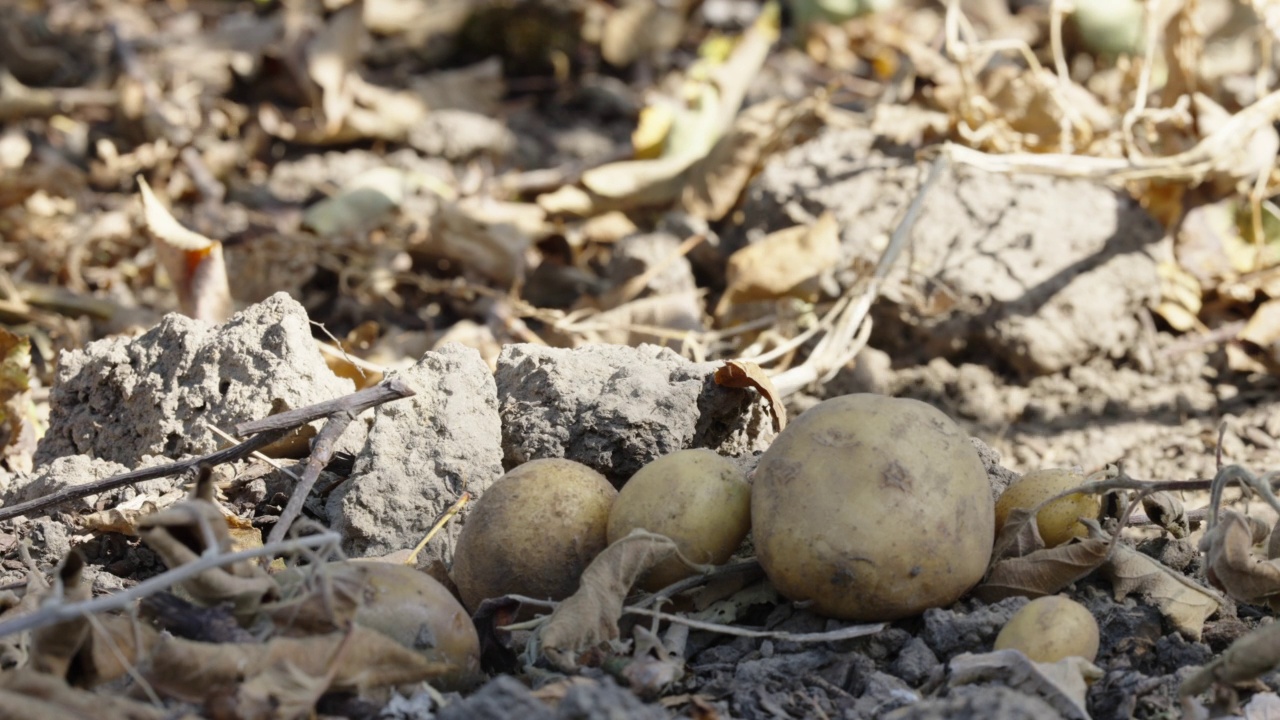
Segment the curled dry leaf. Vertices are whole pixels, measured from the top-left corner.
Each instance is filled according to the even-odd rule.
[[[148,681],[160,692],[190,702],[203,702],[214,697],[233,693],[245,678],[256,676],[288,663],[290,675],[298,673],[314,678],[330,677],[326,690],[363,693],[377,688],[429,680],[441,673],[452,672],[453,665],[429,661],[379,632],[354,625],[350,631],[302,638],[276,637],[265,643],[205,643],[164,636],[158,638],[145,665]]]
[[[681,204],[690,214],[714,221],[722,219],[736,206],[744,190],[768,157],[786,151],[816,132],[820,125],[826,100],[818,97],[809,97],[797,103],[781,98],[770,99],[753,105],[740,114],[728,134],[719,140],[709,153],[689,169],[681,197]]]
[[[1158,608],[1161,612],[1184,636],[1199,640],[1205,619],[1218,610],[1221,604],[1215,593],[1142,553],[1121,544],[1116,546],[1109,560],[1104,566],[1104,571],[1111,580],[1116,599],[1121,600],[1133,593],[1139,593]]]
[[[1144,495],[1141,501],[1144,509],[1151,521],[1168,532],[1175,538],[1186,538],[1190,533],[1190,525],[1182,503],[1170,493],[1161,491]]]
[[[1274,622],[1263,626],[1238,639],[1225,651],[1184,680],[1178,692],[1184,698],[1200,694],[1216,683],[1229,685],[1254,680],[1280,666],[1280,622]]]
[[[157,257],[168,274],[177,294],[182,312],[190,317],[212,323],[221,323],[229,317],[233,308],[221,243],[205,237],[181,225],[155,196],[145,179],[140,174],[137,178],[143,205],[144,222],[154,238]]]
[[[1045,544],[1039,533],[1036,517],[1031,508],[1013,508],[998,532],[993,548],[992,559],[993,564],[1001,560],[1022,557],[1045,548]]]
[[[352,3],[331,16],[325,25],[307,46],[307,70],[311,79],[320,89],[322,106],[326,132],[335,133],[341,127],[353,103],[351,92],[346,82],[358,57],[360,41],[364,33],[362,18],[363,3]]]
[[[753,362],[734,360],[729,360],[714,373],[715,384],[732,388],[753,388],[768,401],[775,431],[780,433],[786,425],[787,419],[786,409],[781,397],[768,376],[760,366]]]
[[[72,661],[89,636],[90,622],[88,617],[82,614],[73,619],[39,628],[31,632],[31,667],[37,671],[65,679]],[[91,585],[82,582],[82,572],[85,563],[83,555],[76,549],[68,553],[58,571],[57,580],[41,600],[41,605],[85,602],[91,598]]]
[[[1261,559],[1253,554],[1252,547],[1254,543],[1252,529],[1246,517],[1234,510],[1228,510],[1221,519],[1200,541],[1200,549],[1206,553],[1206,573],[1210,583],[1221,588],[1236,601],[1253,604],[1268,603],[1275,607],[1280,606],[1280,561]]]
[[[222,510],[207,498],[195,497],[140,521],[139,526],[140,536],[165,562],[168,567],[175,568],[194,561],[208,551],[223,553],[232,552],[233,544]],[[237,615],[243,617],[254,614],[264,598],[274,596],[277,590],[275,581],[253,561],[244,561],[231,565],[208,570],[179,585],[198,603],[209,606],[231,601]],[[197,493],[209,483],[205,477],[197,486]]]
[[[816,299],[819,292],[819,278],[824,271],[831,271],[839,262],[841,255],[838,223],[832,213],[826,212],[811,226],[797,226],[772,233],[759,242],[751,244],[733,253],[729,258],[726,274],[727,287],[715,311],[716,317],[724,317],[735,303],[791,297],[810,300]]]
[[[613,543],[598,555],[583,572],[578,590],[558,606],[540,630],[539,637],[543,652],[559,667],[567,671],[578,667],[578,655],[619,637],[618,621],[621,617],[624,600],[635,582],[654,565],[679,554],[675,542],[663,536],[637,529]],[[690,567],[700,567],[689,562]]]
[[[61,678],[27,669],[0,673],[0,715],[9,720],[79,720],[85,718],[94,718],[98,720],[159,720],[172,716],[171,711],[135,701],[123,696],[98,694],[70,687]]]
[[[1000,650],[982,654],[964,653],[953,658],[949,665],[951,686],[993,681],[1042,698],[1066,718],[1089,720],[1086,704],[1088,685],[1103,677],[1103,671],[1088,660],[1075,655],[1054,663],[1035,663],[1019,650]]]
[[[973,590],[973,595],[988,603],[1015,596],[1034,598],[1056,593],[1072,583],[1090,574],[1105,562],[1111,547],[1110,539],[1091,538],[1082,541],[1034,551],[1025,556],[1006,558],[993,563],[984,581]]]

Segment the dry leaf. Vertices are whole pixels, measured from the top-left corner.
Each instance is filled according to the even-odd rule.
[[[951,687],[974,683],[996,682],[1031,695],[1041,697],[1066,718],[1089,720],[1086,704],[1087,685],[1103,677],[1103,671],[1088,660],[1075,656],[1053,663],[1036,663],[1019,650],[1001,650],[982,654],[964,653],[952,659],[949,665]]]
[[[33,469],[33,458],[38,436],[30,390],[30,339],[10,332],[0,326],[0,458],[12,471],[29,472]]]
[[[354,625],[350,631],[302,638],[276,637],[265,643],[203,643],[165,635],[158,638],[146,664],[148,681],[159,691],[189,702],[202,702],[212,697],[229,694],[244,680],[285,663],[292,665],[291,671],[315,678],[327,676],[333,670],[327,690],[362,692],[381,687],[424,681],[456,669],[451,665],[432,662],[379,632]],[[336,652],[345,642],[348,646],[340,655]]]
[[[31,632],[31,668],[65,680],[72,661],[89,636],[90,624],[89,618],[82,614],[72,619],[39,628]],[[74,549],[68,553],[59,569],[57,580],[41,600],[41,605],[73,603],[88,601],[91,597],[91,585],[83,582],[81,574],[84,566],[84,558],[79,551]]]
[[[307,50],[307,68],[309,76],[321,90],[321,103],[326,131],[336,133],[343,123],[353,104],[353,98],[346,82],[358,57],[359,45],[364,33],[362,18],[362,3],[353,3],[333,14],[325,25],[309,44]]]
[[[798,103],[779,98],[757,103],[740,114],[729,133],[718,141],[709,153],[688,170],[680,201],[687,213],[710,220],[722,220],[737,203],[747,185],[763,165],[767,158],[787,150],[815,133],[821,123],[820,109],[825,102],[813,96]]]
[[[7,720],[82,720],[89,717],[98,720],[160,720],[173,717],[170,710],[155,707],[115,694],[107,695],[89,692],[70,687],[60,678],[26,669],[0,673],[0,715]]]
[[[787,423],[786,409],[782,399],[765,371],[753,362],[730,360],[715,372],[714,379],[717,385],[733,388],[753,388],[768,401],[775,431],[780,433]]]
[[[221,243],[205,237],[182,226],[155,196],[144,178],[140,174],[137,178],[142,199],[145,224],[154,237],[157,257],[167,272],[177,294],[182,312],[190,317],[215,324],[225,321],[231,314],[233,308]]]
[[[726,289],[715,311],[716,317],[723,317],[735,303],[793,297],[811,301],[818,297],[820,274],[834,270],[841,259],[839,227],[833,214],[827,211],[811,226],[798,226],[778,231],[733,253],[729,258],[726,273]]]
[[[210,550],[220,553],[232,552],[233,545],[223,513],[208,497],[213,488],[206,469],[197,485],[196,496],[169,509],[143,519],[139,524],[139,532],[144,542],[162,558],[168,567],[175,568],[195,561]],[[209,569],[178,585],[198,603],[207,606],[228,602],[234,604],[236,616],[247,617],[255,613],[263,600],[276,595],[277,587],[275,581],[253,561],[246,560],[232,565]]]
[[[1012,508],[1009,513],[996,538],[992,554],[992,563],[1004,559],[1022,557],[1045,548],[1045,544],[1039,533],[1035,514],[1031,508]]]
[[[1179,693],[1184,698],[1197,695],[1207,690],[1216,683],[1230,685],[1252,681],[1280,666],[1280,622],[1273,622],[1262,626],[1234,641],[1230,647],[1207,664],[1185,679],[1180,686]]]
[[[1161,491],[1144,495],[1141,502],[1148,517],[1153,523],[1167,531],[1175,538],[1186,538],[1190,533],[1190,527],[1183,504],[1170,493]]]
[[[1206,574],[1210,583],[1221,588],[1234,599],[1240,602],[1254,604],[1268,603],[1280,605],[1280,561],[1264,560],[1252,554],[1253,530],[1247,519],[1237,511],[1228,510],[1214,527],[1203,536],[1200,542],[1200,549],[1206,553]]]
[[[619,637],[618,621],[622,614],[623,602],[637,579],[654,566],[671,557],[680,555],[674,542],[668,538],[641,530],[633,530],[630,534],[614,542],[598,555],[583,572],[578,590],[559,605],[538,632],[542,650],[557,666],[567,671],[578,667],[578,655]],[[688,562],[691,567],[700,567]]]
[[[1255,311],[1238,337],[1271,352],[1276,358],[1280,359],[1280,339],[1280,299],[1269,299],[1261,304]]]
[[[303,215],[302,224],[322,237],[330,237],[367,231],[377,227],[391,217],[404,200],[409,182],[408,173],[397,168],[381,166],[359,174],[344,186],[340,192],[309,207]]]
[[[1184,636],[1199,640],[1205,619],[1218,610],[1220,603],[1214,593],[1148,556],[1121,544],[1116,546],[1110,559],[1103,567],[1111,581],[1117,602],[1135,592],[1139,593],[1158,609]]]
[[[1112,545],[1108,539],[1091,538],[1082,541],[1039,550],[1022,557],[1008,558],[994,562],[983,582],[971,592],[974,596],[988,603],[1015,596],[1034,598],[1057,593],[1068,585],[1086,576],[1102,565]]]
[[[502,202],[478,197],[470,197],[454,202],[442,202],[427,241],[421,248],[422,252],[439,255],[455,261],[466,270],[507,286],[525,273],[525,254],[532,243],[550,233],[544,209],[535,204]]]

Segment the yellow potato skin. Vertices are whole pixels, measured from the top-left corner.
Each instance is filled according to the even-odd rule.
[[[777,437],[762,457],[752,482],[752,525],[759,561],[777,590],[792,601],[811,601],[814,612],[836,618],[863,621],[894,620],[955,602],[982,578],[989,562],[994,536],[994,513],[989,484],[982,462],[968,438],[945,414],[922,402],[869,394],[855,394],[825,400],[802,414]]]
[[[1060,468],[1030,471],[1003,492],[996,503],[996,523],[997,533],[1002,528],[1012,510],[1018,508],[1029,509],[1057,494],[1083,484],[1086,479],[1081,472],[1071,469]],[[1100,511],[1100,504],[1096,497],[1088,494],[1076,493],[1062,498],[1047,505],[1036,514],[1036,524],[1047,547],[1055,547],[1075,537],[1086,537],[1087,528],[1079,522],[1080,518],[1097,518]]]
[[[563,600],[577,589],[582,571],[607,544],[606,530],[610,509],[618,493],[600,473],[577,462],[558,458],[532,460],[513,469],[491,485],[476,503],[459,536],[450,573],[465,606],[473,613],[483,600],[515,593],[540,599]]]
[[[1079,656],[1091,662],[1096,659],[1100,641],[1099,627],[1093,615],[1080,603],[1062,596],[1047,596],[1033,600],[1012,616],[997,636],[994,646],[995,650],[1018,649],[1035,662],[1053,663],[1071,656]]]
[[[709,449],[686,449],[659,458],[642,467],[623,486],[609,516],[608,539],[610,544],[638,527],[671,538],[685,557],[696,563],[717,565],[726,562],[741,544],[750,528],[750,486],[742,469],[734,462]],[[671,558],[656,566],[645,575],[640,584],[645,590],[656,591],[695,573],[677,558]]]

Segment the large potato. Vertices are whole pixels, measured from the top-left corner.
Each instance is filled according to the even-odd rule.
[[[856,394],[829,399],[811,408],[780,433],[761,459],[752,484],[752,521],[755,544],[761,565],[779,592],[793,601],[811,601],[815,612],[837,618],[867,621],[892,620],[953,603],[983,577],[993,546],[994,522],[990,488],[982,462],[967,436],[945,414],[919,401],[866,394]]]
[[[576,591],[582,571],[607,544],[606,530],[610,509],[618,491],[601,475],[587,466],[567,459],[536,459],[512,469],[487,489],[475,505],[460,534],[450,575],[468,609],[474,612],[483,600],[509,594],[518,594],[541,599],[562,600]]]
[[[997,532],[1003,527],[1011,511],[1018,508],[1030,509],[1060,493],[1085,483],[1086,478],[1079,470],[1061,468],[1039,470],[1028,472],[1004,491],[996,502],[995,513]],[[1082,518],[1098,519],[1101,503],[1091,494],[1073,493],[1047,504],[1036,513],[1036,523],[1041,537],[1047,547],[1055,547],[1075,537],[1087,537],[1088,529],[1078,521]]]
[[[661,457],[644,466],[625,483],[611,510],[608,525],[608,539],[610,544],[638,527],[673,539],[685,558],[700,564],[723,564],[741,544],[750,527],[750,488],[743,470],[734,462],[709,449],[686,449]],[[651,591],[660,589],[691,575],[695,572],[677,558],[670,558],[652,569],[641,579],[641,586]]]

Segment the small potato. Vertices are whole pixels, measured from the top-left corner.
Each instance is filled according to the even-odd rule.
[[[1007,488],[996,502],[996,523],[997,533],[1003,527],[1011,511],[1016,508],[1029,509],[1057,494],[1083,484],[1086,479],[1081,472],[1071,469],[1045,469],[1029,472]],[[1036,515],[1036,522],[1041,536],[1047,547],[1054,547],[1068,541],[1073,537],[1086,537],[1087,528],[1078,521],[1082,518],[1098,518],[1101,505],[1095,496],[1076,492],[1044,506]]]
[[[709,449],[687,449],[654,460],[642,468],[625,483],[609,514],[608,537],[610,544],[638,527],[673,539],[683,555],[691,561],[702,564],[723,564],[740,545],[750,528],[750,486],[743,471],[737,464]],[[649,571],[641,581],[642,588],[655,591],[692,575],[695,571],[676,558],[670,558]]]
[[[1100,641],[1098,624],[1092,614],[1081,604],[1063,596],[1047,596],[1033,600],[1012,616],[997,636],[994,646],[995,650],[1012,649],[1020,650],[1032,660],[1038,662],[1053,663],[1070,656],[1079,656],[1091,662],[1096,659]]]
[[[275,612],[275,618],[286,628],[299,632],[322,633],[340,629],[349,603],[357,624],[384,634],[429,660],[452,666],[453,670],[433,678],[432,684],[443,689],[462,689],[482,679],[478,635],[469,615],[449,590],[428,574],[400,564],[359,559],[324,564],[317,568],[286,570],[274,576],[287,596],[300,591],[304,582],[310,582],[309,591],[298,601],[285,604]]]
[[[564,458],[538,459],[514,468],[488,488],[477,501],[458,538],[450,575],[468,609],[473,613],[483,600],[512,593],[541,599],[562,600],[576,591],[583,570],[607,544],[606,534],[609,512],[618,492],[601,474],[582,464]]]

